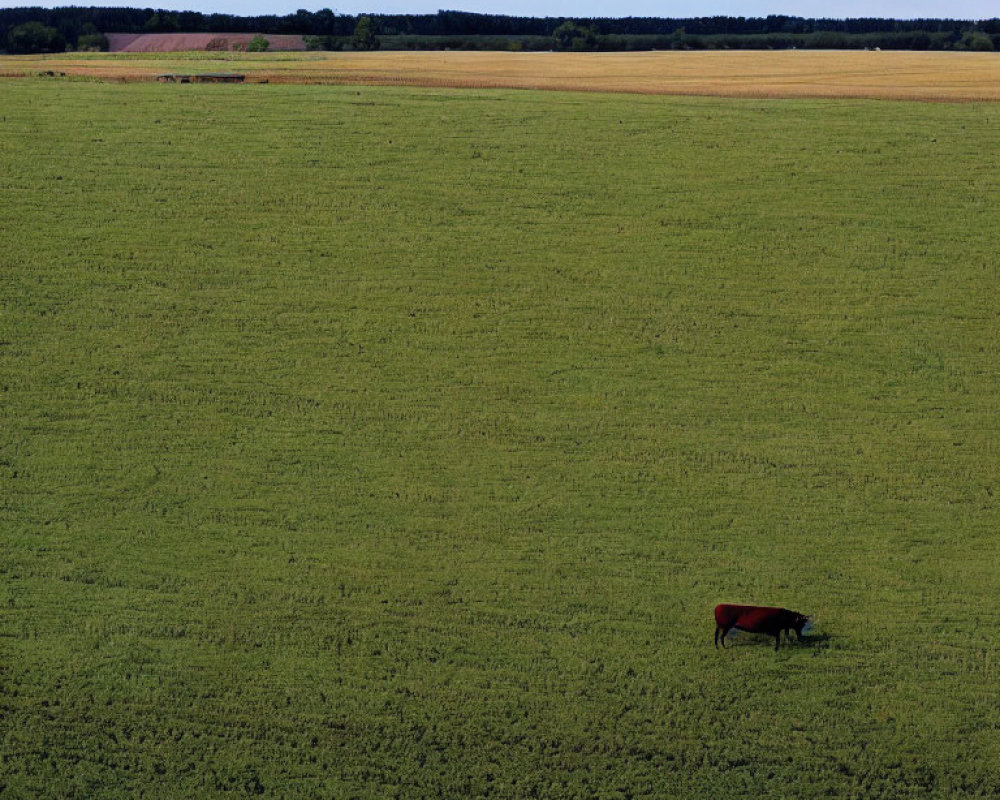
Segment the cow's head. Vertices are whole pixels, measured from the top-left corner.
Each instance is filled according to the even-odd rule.
[[[798,635],[808,634],[813,625],[812,618],[808,616],[800,614],[796,614],[795,629]]]

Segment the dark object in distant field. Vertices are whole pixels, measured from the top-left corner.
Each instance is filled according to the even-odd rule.
[[[783,608],[747,605],[719,604],[715,609],[716,630],[715,635],[715,646],[718,647],[721,633],[722,645],[725,649],[725,638],[731,629],[774,636],[775,640],[775,649],[779,649],[782,631],[791,641],[791,630],[795,631],[797,639],[801,641],[803,633],[808,631],[811,621],[809,617],[800,613]]]
[[[210,83],[242,83],[245,79],[245,75],[234,73],[206,73],[202,74],[189,75],[181,74],[162,74],[157,76],[158,82],[172,82],[189,83],[193,82],[197,83],[201,82]]]
[[[191,76],[192,82],[229,83],[238,83],[245,81],[245,75],[234,73],[205,73]]]

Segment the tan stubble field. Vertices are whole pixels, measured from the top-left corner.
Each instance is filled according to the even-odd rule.
[[[115,80],[151,80],[163,72],[240,71],[251,82],[311,83],[486,88],[505,88],[751,97],[836,97],[955,101],[1000,101],[1000,55],[992,53],[881,51],[785,51],[730,51],[611,53],[413,52],[228,54],[152,54],[140,57],[103,54],[63,54],[55,56],[0,57],[0,76],[32,76],[49,70],[71,77],[88,77]]]

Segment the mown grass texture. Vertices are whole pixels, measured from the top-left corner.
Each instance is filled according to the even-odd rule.
[[[107,85],[23,80],[0,83],[0,345],[1,793],[14,797],[162,797],[260,794],[275,797],[987,797],[999,790],[1000,706],[996,692],[998,409],[997,107],[830,101],[741,101],[533,93],[327,87]],[[712,607],[720,601],[780,604],[817,616],[811,643],[781,648],[742,634],[725,653],[712,648]]]

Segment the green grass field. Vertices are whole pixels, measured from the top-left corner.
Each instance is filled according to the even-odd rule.
[[[997,106],[840,101],[745,101],[612,95],[257,85],[205,86],[8,80],[0,83],[0,780],[3,798],[323,797],[328,798],[930,798],[995,797],[1000,790],[1000,704],[996,622],[1000,473],[1000,264],[1000,113]],[[721,601],[782,605],[816,615],[811,641],[774,652],[771,640],[741,634],[726,652],[712,648],[712,607]]]

